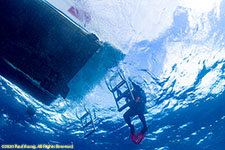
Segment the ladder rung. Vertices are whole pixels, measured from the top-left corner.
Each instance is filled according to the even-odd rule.
[[[121,98],[128,94],[129,90],[128,89],[118,97],[115,99],[117,103],[120,99],[121,101]]]
[[[95,129],[85,135],[84,137],[88,137],[90,135],[95,132]]]
[[[92,123],[92,121],[90,121],[84,125],[83,128],[85,128],[86,127]]]
[[[118,89],[125,83],[126,83],[125,80],[122,80],[117,86],[112,89],[112,92],[116,91]]]
[[[82,120],[88,116],[90,114],[87,112],[79,119]]]
[[[128,108],[128,103],[124,105],[117,110],[120,112],[126,108],[127,106]]]

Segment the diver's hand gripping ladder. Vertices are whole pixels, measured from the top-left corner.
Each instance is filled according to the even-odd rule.
[[[131,100],[129,98],[125,98],[129,95],[131,95],[131,99],[134,100],[134,97],[131,89],[122,71],[118,71],[118,74],[121,80],[115,87],[112,87],[112,86],[109,81],[108,83],[105,79],[106,84],[108,88],[112,93],[115,100],[116,104],[117,107],[119,112],[120,112],[126,108],[127,107],[128,107]],[[121,102],[124,97],[125,99],[125,104],[121,106],[119,104],[120,100]],[[122,93],[120,89],[123,86],[127,89]]]

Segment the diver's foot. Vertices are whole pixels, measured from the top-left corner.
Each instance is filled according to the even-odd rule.
[[[142,128],[144,129],[141,130],[142,135],[143,134],[147,131],[148,128],[146,126]]]
[[[130,130],[131,134],[134,135],[135,133],[135,129],[133,125],[131,125]]]

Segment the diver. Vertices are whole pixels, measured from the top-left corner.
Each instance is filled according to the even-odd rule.
[[[143,134],[147,131],[147,127],[145,118],[144,116],[145,110],[146,96],[144,90],[139,86],[133,82],[131,81],[133,86],[132,95],[130,94],[125,95],[126,99],[130,99],[130,101],[129,105],[130,109],[129,110],[125,112],[123,116],[125,121],[128,125],[130,127],[130,131],[133,136],[135,134],[135,130],[134,125],[131,124],[131,119],[129,118],[137,115],[141,121],[143,125],[141,132]]]

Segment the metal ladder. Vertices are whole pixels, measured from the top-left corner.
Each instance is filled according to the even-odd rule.
[[[83,114],[80,118],[76,112],[76,116],[79,120],[81,124],[85,134],[84,137],[87,137],[96,131],[96,127],[94,121],[94,120],[98,120],[97,119],[95,112],[94,113],[94,119],[92,116],[89,109],[87,109],[84,105],[83,109],[84,107],[85,114]]]
[[[125,77],[124,73],[120,70],[119,69],[118,74],[121,80],[115,87],[111,87],[113,86],[106,80],[105,80],[107,87],[108,88],[111,93],[112,91],[113,96],[115,100],[118,111],[121,112],[123,110],[128,107],[131,101],[132,100],[134,100],[134,97],[131,89],[128,83],[128,82]],[[123,92],[122,93],[120,89],[122,86],[126,88],[127,89]],[[119,103],[120,102],[124,100],[125,102],[125,104],[121,106]],[[130,94],[132,99],[130,100],[131,99],[125,98],[125,97]]]

